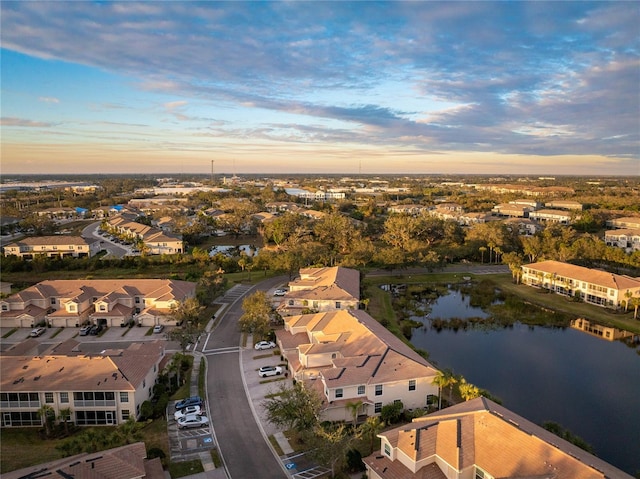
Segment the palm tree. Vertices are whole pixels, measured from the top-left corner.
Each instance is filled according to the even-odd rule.
[[[55,417],[55,412],[53,408],[46,403],[39,408],[37,412],[41,419],[43,424],[45,427],[46,435],[50,437],[51,431],[51,427],[53,420]]]
[[[65,434],[67,435],[69,434],[68,421],[72,413],[72,411],[70,407],[66,407],[59,410],[58,420],[62,420],[65,430]]]
[[[447,369],[443,371],[438,371],[438,373],[431,382],[439,387],[439,398],[438,409],[440,410],[441,408],[442,390],[447,387],[451,388],[450,389],[449,396],[449,403],[451,403],[452,390],[453,386],[457,381],[451,370]]]
[[[347,402],[346,404],[346,408],[351,412],[353,419],[353,425],[355,426],[357,422],[358,413],[363,403],[362,399],[354,402]]]
[[[378,434],[383,428],[385,424],[381,421],[379,416],[369,416],[364,423],[359,426],[358,433],[359,436],[369,439],[370,449],[370,453],[373,453],[374,448],[375,440]]]
[[[480,397],[481,395],[479,388],[472,384],[467,382],[464,378],[461,377],[458,387],[461,397],[466,401]]]
[[[479,249],[481,255],[481,262],[483,265],[484,259],[484,254],[487,250],[487,248],[483,246],[479,247]]]

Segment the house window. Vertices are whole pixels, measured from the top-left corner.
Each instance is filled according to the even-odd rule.
[[[146,379],[143,379],[142,387],[144,387],[142,388],[146,387]]]
[[[139,297],[135,297],[135,303],[138,304],[140,303],[140,299]]]
[[[364,395],[365,393],[365,386],[363,385],[359,385],[358,387],[357,394],[360,395]]]
[[[415,391],[416,389],[416,380],[409,380],[409,384],[408,389],[410,391]]]
[[[335,390],[335,397],[338,398],[342,398],[343,396],[343,389],[341,388],[339,388]]]
[[[130,415],[130,411],[127,409],[123,410],[122,409],[121,415],[122,413],[122,419],[123,421],[127,421],[129,419]]]
[[[61,392],[60,395],[60,403],[69,403],[69,397],[68,392]]]
[[[491,475],[487,473],[477,466],[475,466],[475,479],[495,479]]]
[[[53,297],[50,300],[50,304],[53,305],[57,304],[56,303],[56,299],[57,298]]]
[[[54,399],[53,392],[45,392],[45,402],[48,403],[53,403],[54,401]]]
[[[294,301],[293,300],[289,300],[288,303],[289,306],[293,306],[294,305]]]
[[[378,396],[382,395],[383,393],[383,385],[376,385],[375,388],[375,395]]]
[[[318,301],[313,301],[313,309],[317,309],[319,308],[319,304]]]
[[[389,456],[390,458],[391,454],[391,448],[389,444],[387,443],[385,443],[384,446],[384,451],[385,455]]]
[[[2,311],[8,311],[8,305],[6,304],[2,304]]]
[[[120,402],[123,403],[128,403],[129,395],[129,393],[127,392],[122,392],[121,390],[120,395]]]
[[[374,412],[376,413],[380,413],[382,409],[382,402],[376,402],[374,406]]]
[[[337,309],[341,309],[341,302],[337,301],[335,303],[335,308]]]
[[[102,304],[99,307],[99,311],[103,311],[102,312],[106,311],[106,305]]]

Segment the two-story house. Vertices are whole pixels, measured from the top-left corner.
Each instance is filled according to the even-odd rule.
[[[88,240],[80,236],[55,235],[51,236],[27,237],[15,242],[11,243],[4,247],[4,256],[14,255],[24,259],[33,259],[35,256],[42,255],[49,257],[92,257],[102,249],[99,240]]]
[[[352,404],[358,403],[357,417],[379,415],[384,405],[400,401],[405,409],[425,408],[436,400],[438,389],[432,382],[438,371],[422,357],[362,310],[340,310],[336,311],[285,317],[284,329],[276,332],[278,345],[288,363],[288,368],[296,381],[302,381],[305,387],[312,388],[323,398],[323,419],[332,421],[353,420]]]
[[[381,450],[363,459],[368,479],[491,479],[496,478],[579,479],[632,478],[628,474],[488,399],[480,397],[413,420],[413,422],[384,432],[378,435],[381,439]]]
[[[343,309],[358,309],[360,298],[360,274],[358,270],[341,267],[326,267],[322,268],[305,268],[300,270],[300,275],[288,284],[289,289],[278,308],[278,312],[282,315],[298,314],[304,311],[327,311]]]
[[[44,321],[54,327],[77,327],[85,323],[98,324],[106,326],[121,326],[134,318],[139,325],[147,326],[176,324],[171,315],[173,308],[186,299],[195,296],[195,283],[176,280],[156,279],[134,279],[124,280],[50,280],[41,282],[20,292],[0,300],[0,324],[4,327],[25,327],[30,328]]]
[[[616,229],[614,230],[609,230],[605,232],[604,240],[607,245],[621,248],[625,250],[625,252],[629,253],[640,250],[640,229]]]
[[[588,303],[611,308],[618,308],[624,306],[631,297],[640,295],[640,279],[630,277],[555,261],[550,260],[522,266],[522,283],[530,286],[542,288],[564,295],[579,297]]]
[[[51,406],[57,419],[63,410],[68,410],[68,420],[77,425],[117,425],[132,417],[139,418],[141,404],[152,397],[152,389],[160,372],[161,362],[165,355],[163,343],[158,341],[133,344],[125,350],[110,350],[98,355],[63,355],[21,356],[3,355],[0,364],[0,418],[2,427],[41,426],[43,419],[37,411],[44,405]]]

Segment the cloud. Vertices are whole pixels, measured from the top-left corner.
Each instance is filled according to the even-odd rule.
[[[56,103],[54,104],[60,103],[60,100],[58,98],[52,97],[40,97],[37,99],[41,102],[50,103]]]
[[[0,120],[0,125],[4,126],[15,127],[42,127],[46,128],[51,127],[55,125],[54,123],[46,122],[42,122],[24,119],[11,117],[2,117]]]

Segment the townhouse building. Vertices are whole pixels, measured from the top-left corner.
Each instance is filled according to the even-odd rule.
[[[360,274],[357,270],[341,267],[326,267],[322,268],[305,268],[300,270],[299,276],[288,284],[288,292],[284,295],[283,300],[277,310],[282,315],[300,314],[303,310],[311,310],[319,312],[343,309],[358,309],[360,300]]]
[[[552,209],[574,210],[579,211],[583,211],[583,205],[577,201],[565,200],[553,200],[545,203],[545,207]]]
[[[543,209],[537,210],[529,213],[528,217],[537,221],[550,222],[562,224],[566,225],[571,223],[572,219],[572,215],[571,212],[566,210],[548,209]]]
[[[609,220],[606,221],[606,225],[612,228],[635,229],[640,229],[640,217],[635,217],[632,216],[628,217],[621,217]]]
[[[107,229],[125,237],[133,241],[142,241],[148,254],[178,254],[184,252],[184,244],[181,235],[169,233],[157,228],[133,221],[126,216],[120,215],[107,220]]]
[[[504,204],[499,204],[493,207],[492,212],[497,215],[509,217],[522,218],[528,218],[530,213],[535,209],[532,207],[527,205],[507,203],[502,203]]]
[[[50,236],[27,237],[15,242],[11,243],[4,247],[4,255],[7,256],[13,255],[25,259],[32,259],[40,254],[49,257],[73,257],[77,258],[82,257],[92,257],[101,251],[101,245],[99,240],[89,240],[79,236],[56,235]]]
[[[174,325],[175,321],[172,316],[172,309],[186,299],[195,296],[195,283],[183,281],[162,279],[120,279],[116,280],[47,280],[0,300],[0,326],[5,327],[22,327],[31,328],[38,324],[48,324],[54,327],[78,327],[84,324],[97,324],[105,326],[118,326],[127,325],[132,319],[142,326],[167,325]]]
[[[276,331],[277,342],[294,379],[303,383],[305,387],[315,390],[323,400],[322,419],[333,421],[352,421],[355,415],[350,405],[359,404],[355,416],[360,420],[368,416],[379,415],[383,406],[400,401],[405,409],[425,408],[437,401],[438,388],[432,382],[439,371],[364,311],[360,310],[340,310],[334,311],[285,317],[283,330]]]
[[[98,355],[61,355],[21,356],[3,355],[0,364],[0,418],[2,427],[42,426],[44,420],[37,411],[45,405],[51,407],[57,419],[65,410],[68,414],[67,420],[79,426],[110,425],[121,424],[131,417],[138,420],[142,403],[152,397],[152,390],[159,374],[165,351],[161,341],[134,343],[127,349],[106,351]]]
[[[556,293],[568,296],[576,296],[588,303],[609,308],[619,308],[625,305],[632,297],[640,296],[640,279],[587,268],[556,261],[551,260],[522,266],[522,283],[529,286],[547,289]]]
[[[632,478],[628,474],[488,399],[480,397],[413,420],[413,422],[384,432],[378,435],[381,440],[380,450],[363,459],[368,479],[488,479],[492,478],[599,479],[612,478],[621,479]]]
[[[609,246],[613,246],[624,249],[628,253],[640,250],[640,228],[638,229],[618,229],[605,231],[604,241]]]

